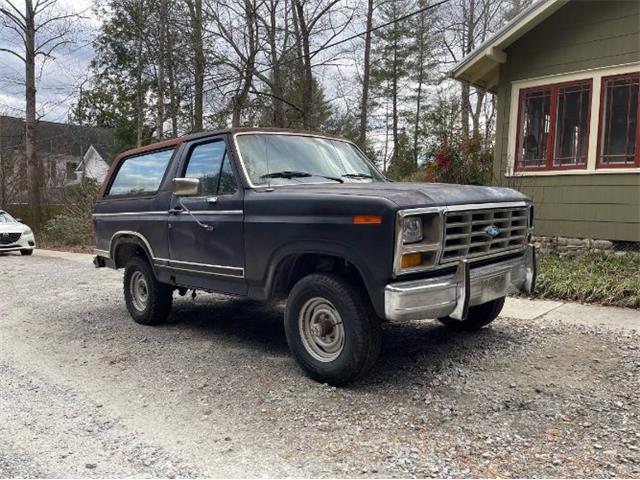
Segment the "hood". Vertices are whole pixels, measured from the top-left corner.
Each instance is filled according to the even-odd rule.
[[[279,193],[299,193],[338,195],[348,195],[385,198],[402,208],[437,206],[447,206],[465,204],[524,201],[530,199],[516,190],[502,187],[428,183],[400,183],[390,182],[364,183],[324,184],[307,184],[280,186],[274,187]]]
[[[25,225],[20,223],[11,222],[13,223],[0,223],[0,233],[23,233],[29,228]]]

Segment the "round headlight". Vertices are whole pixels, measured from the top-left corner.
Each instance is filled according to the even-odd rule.
[[[417,216],[410,216],[404,218],[403,224],[402,235],[402,239],[404,244],[419,242],[423,239],[423,228],[422,221],[421,217]]]

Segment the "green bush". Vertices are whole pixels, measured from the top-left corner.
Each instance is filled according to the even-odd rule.
[[[84,245],[91,242],[92,234],[92,230],[87,225],[86,218],[74,217],[66,214],[62,214],[54,217],[46,223],[43,231],[45,242],[52,245]]]
[[[65,202],[62,208],[62,212],[47,221],[43,229],[43,244],[52,246],[59,245],[92,245],[94,234],[93,229],[92,214],[94,210],[99,185],[93,179],[85,179],[80,184],[68,187],[65,193]]]
[[[588,252],[573,258],[552,253],[540,256],[538,277],[535,296],[546,298],[634,308],[640,308],[640,254],[631,252],[620,255],[610,252]]]

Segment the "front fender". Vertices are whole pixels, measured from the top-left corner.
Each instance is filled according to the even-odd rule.
[[[278,266],[288,257],[293,255],[308,254],[326,255],[342,259],[348,262],[356,268],[364,282],[369,297],[376,311],[380,315],[384,313],[383,282],[378,281],[376,276],[369,266],[367,259],[349,244],[337,241],[332,242],[324,241],[320,242],[308,241],[294,241],[281,246],[272,253],[269,258],[264,278],[255,284],[249,286],[250,295],[259,299],[266,300],[272,290],[273,284]]]

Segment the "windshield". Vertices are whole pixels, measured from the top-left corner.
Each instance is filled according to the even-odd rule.
[[[0,224],[5,223],[14,223],[16,222],[12,216],[5,212],[0,212]]]
[[[280,134],[240,134],[235,137],[248,175],[253,186],[284,185],[306,183],[385,182],[385,178],[354,145],[345,141],[302,135]]]

